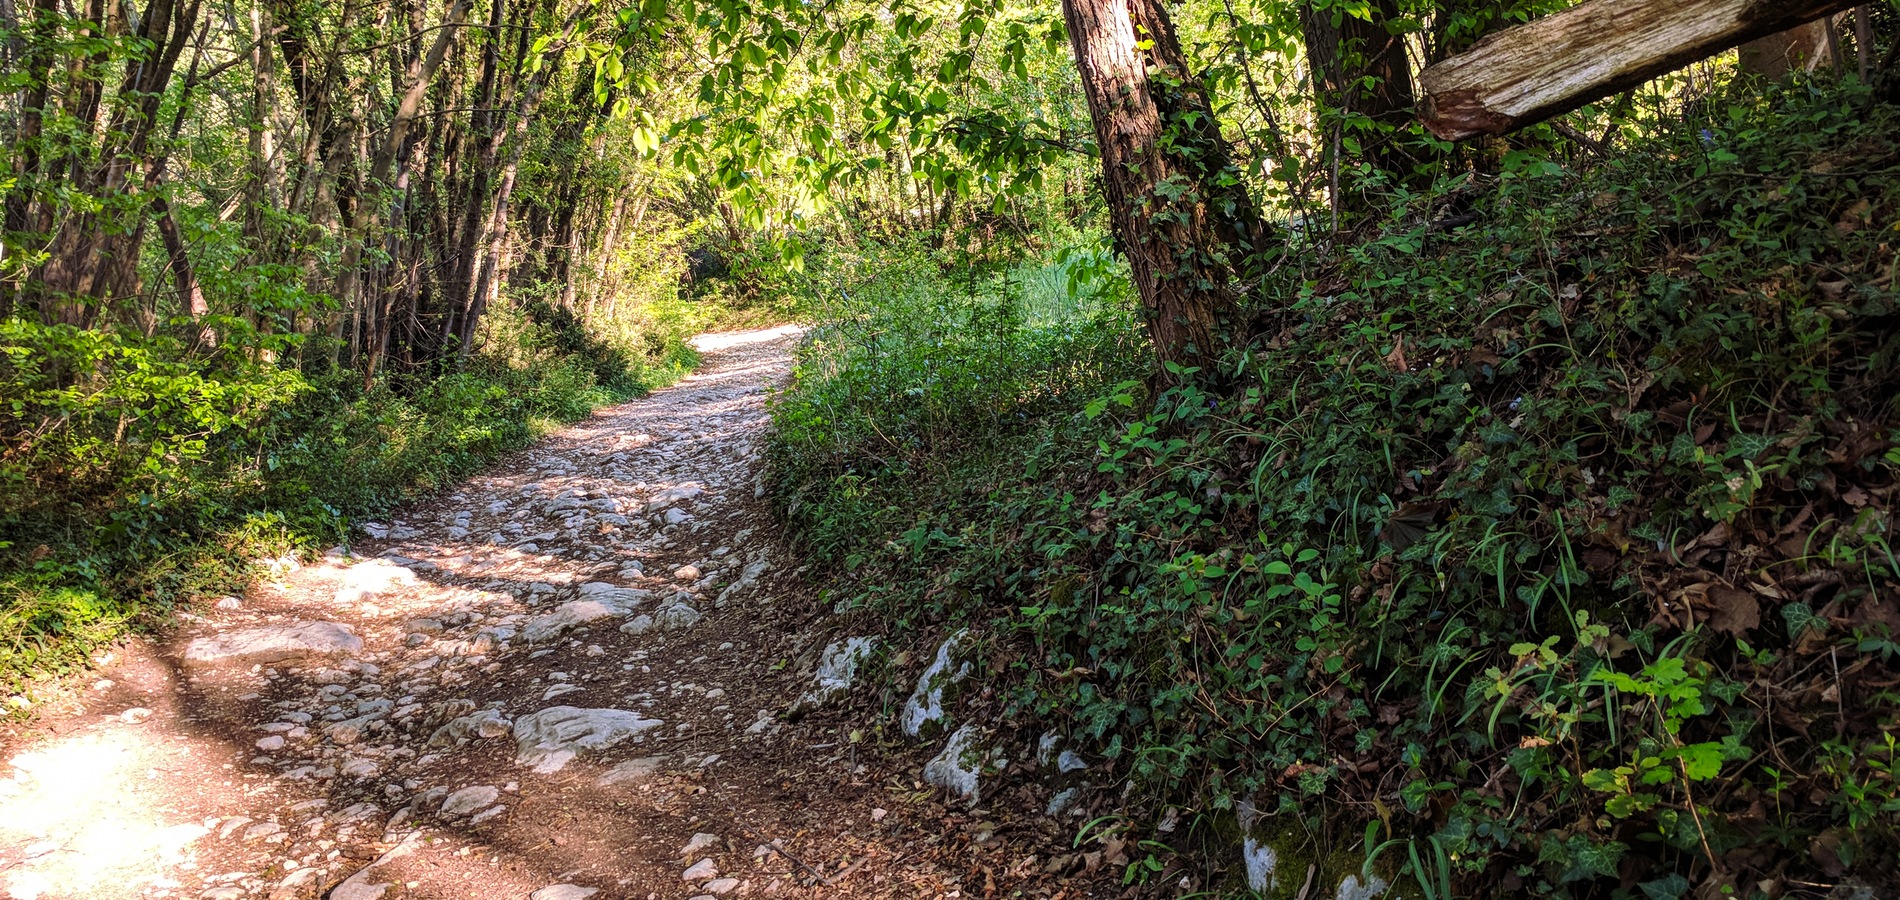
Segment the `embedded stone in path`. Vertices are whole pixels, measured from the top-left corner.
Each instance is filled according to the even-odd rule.
[[[570,884],[558,884],[545,887],[535,891],[531,894],[529,900],[586,900],[599,893],[599,889]]]
[[[513,726],[498,710],[488,709],[453,719],[436,730],[427,742],[429,747],[459,747],[476,738],[499,738],[509,735]]]
[[[596,781],[601,786],[609,786],[623,782],[638,782],[651,777],[659,772],[666,759],[664,756],[649,756],[618,763]]]
[[[568,602],[558,607],[551,613],[531,619],[521,631],[522,638],[531,643],[541,643],[558,637],[570,629],[601,619],[624,615],[627,610],[621,606],[598,599],[586,599]]]
[[[372,874],[374,870],[394,860],[413,853],[420,845],[421,832],[412,832],[399,843],[367,866],[355,873],[331,890],[327,896],[328,900],[380,900],[392,884],[374,882]]]
[[[493,803],[499,796],[499,790],[493,786],[479,785],[462,788],[452,793],[445,799],[440,811],[444,817],[455,817],[469,815]]]
[[[260,664],[288,661],[313,656],[353,655],[362,652],[363,644],[347,625],[331,622],[306,622],[289,625],[271,626],[237,630],[194,640],[186,648],[183,659],[187,665],[209,665],[225,662],[238,662]]]
[[[590,709],[565,706],[556,706],[516,718],[514,730],[518,746],[517,761],[544,775],[558,771],[580,753],[604,750],[636,738],[639,734],[662,724],[661,720],[645,718],[634,712],[614,709]]]

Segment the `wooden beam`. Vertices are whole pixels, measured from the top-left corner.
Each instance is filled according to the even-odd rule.
[[[1422,123],[1434,134],[1448,141],[1508,132],[1570,111],[1726,49],[1853,7],[1859,0],[1588,0],[1564,11],[1487,36],[1469,50],[1428,67],[1420,75]]]

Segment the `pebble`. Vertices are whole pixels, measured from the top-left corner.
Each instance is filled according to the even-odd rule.
[[[719,873],[713,861],[709,858],[705,858],[692,865],[682,873],[682,880],[693,882],[704,882],[716,878]]]

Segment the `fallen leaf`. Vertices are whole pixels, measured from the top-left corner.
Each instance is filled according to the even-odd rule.
[[[1409,369],[1404,349],[1403,335],[1396,338],[1391,352],[1384,357],[1387,366],[1396,372],[1403,373],[1409,371]]]
[[[1740,638],[1760,625],[1760,609],[1758,601],[1751,593],[1724,586],[1712,586],[1707,593],[1707,599],[1712,609],[1708,622],[1711,628]]]

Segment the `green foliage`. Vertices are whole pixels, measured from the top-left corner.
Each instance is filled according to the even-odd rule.
[[[0,499],[0,678],[15,690],[31,677],[67,670],[129,623],[209,592],[240,590],[257,561],[342,541],[347,523],[446,484],[596,407],[674,380],[695,361],[684,330],[652,331],[650,348],[608,345],[549,309],[541,309],[542,323],[508,310],[493,312],[494,352],[473,355],[465,370],[426,379],[379,380],[366,390],[354,371],[324,371],[301,340],[247,333],[225,321],[214,346],[161,333],[151,338],[128,330],[83,330],[13,318],[0,324]],[[288,364],[301,356],[312,362],[304,372]]]
[[[1721,103],[1705,123],[1671,126],[1587,167],[1530,157],[1491,176],[1467,174],[1402,199],[1378,234],[1303,274],[1285,269],[1261,286],[1260,337],[1227,357],[1231,393],[1186,383],[1155,394],[1124,362],[1134,323],[1114,316],[1083,330],[1037,332],[993,280],[971,280],[903,254],[879,277],[844,281],[853,305],[833,310],[776,407],[772,463],[782,509],[852,605],[906,626],[971,621],[1004,635],[1011,682],[981,715],[1030,730],[1056,720],[1156,801],[1220,811],[1245,799],[1314,835],[1322,857],[1353,846],[1432,894],[1597,895],[1631,883],[1651,897],[1784,871],[1891,879],[1900,837],[1891,752],[1900,721],[1890,648],[1900,594],[1889,498],[1900,477],[1900,296],[1896,296],[1900,121],[1856,92],[1801,89]],[[1470,226],[1447,230],[1431,224],[1445,205],[1471,211]]]

